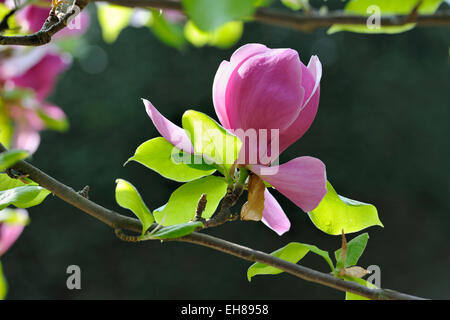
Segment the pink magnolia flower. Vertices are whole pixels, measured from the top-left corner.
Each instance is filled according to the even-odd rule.
[[[213,87],[213,99],[216,112],[222,125],[231,132],[253,130],[257,133],[257,146],[258,156],[262,154],[269,158],[270,162],[262,162],[259,156],[255,163],[249,162],[245,152],[253,149],[240,137],[243,144],[238,162],[241,167],[246,167],[269,183],[303,210],[309,212],[316,208],[327,192],[325,165],[318,159],[311,157],[299,157],[281,165],[268,167],[283,151],[301,137],[309,128],[317,112],[319,100],[322,69],[319,59],[313,55],[307,67],[301,62],[297,52],[291,49],[270,49],[260,44],[247,44],[235,51],[230,60],[222,62],[215,76]],[[177,126],[161,115],[149,101],[144,100],[147,112],[161,135],[174,145],[187,152],[193,152],[192,143],[183,129]],[[290,222],[283,210],[271,193],[266,188],[263,217],[262,221],[280,235],[289,230]],[[260,133],[264,130],[276,129],[279,134],[279,148],[273,152],[271,147],[277,137],[270,135],[270,139],[261,139]]]
[[[44,130],[46,126],[39,115],[38,111],[55,120],[62,120],[66,118],[65,113],[58,107],[47,103],[41,104],[35,101],[30,101],[30,106],[17,105],[13,104],[8,106],[10,117],[15,123],[15,127],[12,145],[15,148],[26,150],[33,154],[38,149],[40,142],[40,131]]]
[[[252,149],[242,137],[243,144],[239,161],[274,187],[303,210],[309,212],[316,208],[326,193],[326,178],[325,165],[318,159],[310,157],[300,157],[268,170],[266,166],[273,162],[284,150],[300,138],[310,127],[318,109],[322,68],[318,56],[313,56],[307,67],[301,62],[297,52],[291,49],[270,49],[260,44],[247,44],[235,51],[230,60],[222,62],[215,76],[213,87],[213,100],[216,113],[222,125],[227,129],[255,130],[257,137],[257,147]],[[265,208],[263,214],[263,222],[280,234],[290,229],[290,222],[273,196],[266,189],[265,196]],[[275,136],[264,140],[260,133],[272,130],[278,130],[278,148],[272,150]],[[257,152],[257,160],[254,164],[248,161],[249,152]],[[263,162],[260,155],[264,155],[269,162]]]
[[[25,222],[28,218],[28,212],[24,209],[15,209],[16,213],[21,216],[20,221],[14,222],[0,222],[0,257],[11,247],[21,234],[24,228]],[[3,209],[0,213],[6,213],[6,211],[11,209]]]

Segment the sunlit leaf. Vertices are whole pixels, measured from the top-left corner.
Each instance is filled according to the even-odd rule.
[[[26,184],[18,179],[13,179],[9,177],[6,173],[1,173],[0,176],[0,191],[2,191],[18,187],[27,186],[38,186],[38,184],[29,179],[26,179],[30,182]]]
[[[334,267],[332,262],[329,256],[328,252],[322,250],[313,245],[310,245],[296,242],[292,242],[285,246],[271,253],[271,255],[281,259],[292,263],[296,263],[299,261],[310,251],[319,255],[324,258],[330,267],[331,271],[334,272]],[[247,272],[247,276],[249,281],[251,281],[251,278],[256,275],[267,275],[271,274],[273,275],[278,274],[283,272],[283,270],[258,262],[249,267]]]
[[[42,187],[38,186],[33,186],[25,185],[27,186],[18,187],[8,190],[0,191],[0,210],[1,210],[10,205],[13,205],[19,208],[26,208],[38,205],[50,194],[50,191]]]
[[[138,218],[142,224],[142,234],[144,234],[152,224],[154,222],[154,218],[152,214],[145,204],[136,188],[132,184],[125,180],[121,179],[116,179],[116,188],[115,192],[116,202],[123,208],[131,210]]]
[[[191,181],[202,177],[210,175],[216,171],[214,166],[203,163],[201,157],[195,157],[176,148],[163,137],[158,137],[142,143],[137,149],[134,156],[127,161],[135,161],[157,172],[166,178],[181,182]]]
[[[37,113],[40,118],[43,122],[46,127],[46,128],[57,131],[63,132],[67,131],[69,127],[69,123],[67,118],[65,117],[58,119],[50,117],[49,115],[38,109]]]
[[[345,10],[346,13],[364,16],[370,16],[379,12],[381,16],[390,15],[407,15],[411,13],[418,3],[418,0],[352,0],[347,3]],[[366,25],[333,25],[328,31],[329,34],[341,31],[348,31],[360,33],[384,33],[393,34],[411,30],[415,25],[413,22],[402,26],[390,26],[375,28],[370,28]],[[433,14],[438,8],[443,1],[444,0],[423,0],[423,1],[418,10],[418,14]]]
[[[184,34],[187,40],[195,46],[200,47],[205,45],[214,46],[221,48],[227,48],[231,47],[238,42],[242,35],[243,31],[243,21],[233,21],[226,23],[217,29],[213,31],[209,32],[200,30],[192,21],[188,21],[185,25],[184,30]]]
[[[110,43],[115,42],[121,31],[128,26],[134,9],[121,6],[114,5],[108,4],[98,4],[97,7],[98,20],[102,30],[102,35],[105,42]]]
[[[29,156],[28,152],[21,150],[11,150],[0,153],[0,171],[1,171],[5,170],[13,165],[17,162],[24,159]]]
[[[186,183],[174,191],[170,197],[168,203],[164,206],[154,211],[154,216],[157,222],[165,226],[185,223],[190,221],[194,218],[197,205],[201,195],[206,193],[207,197],[207,202],[206,207],[202,215],[202,217],[206,219],[211,217],[215,211],[221,199],[225,196],[227,188],[227,184],[224,178],[212,176],[210,176]]]
[[[202,113],[193,110],[189,110],[184,113],[182,120],[183,127],[189,134],[196,153],[204,155],[209,159],[222,168],[226,176],[228,176],[230,169],[237,158],[242,144],[239,138],[231,134],[210,117]]]
[[[344,267],[347,268],[353,266],[357,264],[359,259],[362,255],[366,247],[369,236],[367,232],[356,237],[349,242],[347,244],[347,257],[345,263],[343,263]],[[336,260],[339,260],[341,249],[337,249],[335,253]]]
[[[375,289],[377,289],[377,287],[371,283],[363,279],[362,279],[355,277],[345,276],[347,277],[343,277],[344,280],[349,281],[355,282],[359,284],[368,288]],[[371,300],[353,293],[347,292],[346,293],[346,300]]]
[[[4,300],[6,296],[8,287],[7,286],[6,278],[5,277],[3,273],[3,270],[1,262],[0,263],[0,300]]]
[[[246,17],[252,16],[255,10],[254,0],[213,0],[215,1],[207,0],[182,0],[182,3],[188,16],[201,30],[208,31],[213,31],[227,22],[231,21],[240,20]]]
[[[188,222],[183,224],[179,224],[171,226],[167,226],[160,229],[151,235],[153,238],[166,239],[177,238],[185,236],[193,232],[198,228],[202,228],[203,227],[203,223],[199,221],[195,221],[197,222]]]
[[[377,225],[379,226],[383,226],[378,217],[377,209],[372,205],[349,199],[338,195],[330,183],[327,181],[327,193],[317,208],[308,213],[310,218],[316,227],[326,233],[333,235],[340,235],[342,230],[344,230],[346,234],[360,231],[368,227]]]
[[[1,98],[0,99],[0,143],[2,143],[7,149],[8,147],[9,149],[13,134],[13,128],[12,123],[6,111],[5,105]]]
[[[304,0],[281,0],[281,1],[284,5],[292,10],[297,11],[301,9],[302,9]]]

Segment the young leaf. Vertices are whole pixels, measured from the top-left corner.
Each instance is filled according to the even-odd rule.
[[[223,178],[212,176],[210,176],[186,183],[174,191],[170,197],[168,203],[164,206],[154,211],[154,216],[157,222],[165,226],[174,225],[185,223],[190,221],[194,218],[197,205],[199,199],[202,194],[206,194],[208,200],[204,211],[202,215],[203,218],[207,219],[211,217],[215,211],[221,199],[225,196],[228,184]]]
[[[385,15],[407,15],[411,14],[419,2],[416,0],[401,0],[397,1],[389,0],[351,0],[346,5],[345,12],[349,14],[368,16],[374,15],[378,13],[382,16]],[[382,33],[393,34],[407,31],[412,29],[416,25],[413,23],[400,26],[384,26],[377,27],[373,26],[369,27],[366,25],[333,25],[328,31],[329,34],[341,31],[348,31],[360,33]],[[438,8],[443,1],[444,0],[423,0],[423,1],[417,11],[418,14],[433,14]]]
[[[367,232],[356,237],[347,243],[347,257],[345,263],[343,261],[343,267],[346,268],[356,265],[358,261],[365,249],[369,236]],[[336,260],[340,260],[339,258],[341,254],[341,249],[337,249],[335,253]]]
[[[27,186],[18,187],[8,190],[0,191],[0,211],[10,205],[13,205],[19,208],[26,208],[38,205],[50,194],[50,191],[42,187],[38,186],[33,186],[25,185]]]
[[[208,31],[213,31],[225,23],[231,21],[240,20],[246,17],[253,15],[254,11],[255,11],[254,0],[213,0],[215,1],[207,0],[182,0],[183,7],[188,16],[201,30]]]
[[[243,31],[243,21],[234,21],[228,22],[223,25],[217,29],[211,32],[204,31],[199,29],[192,21],[188,21],[184,27],[184,34],[187,40],[195,46],[197,47],[201,47],[205,45],[215,46],[224,49],[232,47],[241,38]]]
[[[304,0],[281,0],[281,1],[284,5],[292,10],[297,11],[301,9],[302,9]]]
[[[131,161],[135,161],[157,172],[166,178],[180,182],[185,182],[190,181],[213,174],[216,170],[213,166],[202,163],[202,158],[196,158],[176,148],[163,137],[159,137],[147,141],[143,143],[137,148],[133,157],[129,158],[127,162]]]
[[[261,221],[263,214],[265,197],[264,199],[265,186],[262,180],[259,176],[253,174],[250,176],[248,186],[248,201],[242,206],[241,213],[241,220]]]
[[[334,271],[334,267],[330,258],[327,252],[320,249],[315,246],[296,242],[292,242],[284,247],[277,250],[271,253],[271,255],[276,257],[287,261],[292,263],[296,263],[299,261],[310,251],[319,255],[325,259],[329,265],[333,273]],[[267,274],[271,274],[275,275],[283,272],[283,271],[277,268],[270,266],[258,262],[249,267],[247,274],[248,280],[251,281],[251,278],[256,275]]]
[[[383,227],[383,225],[378,217],[377,209],[372,205],[356,201],[338,195],[330,183],[327,181],[327,193],[317,208],[308,213],[310,218],[317,228],[328,234],[335,235],[339,235],[343,229],[346,234],[360,231],[368,227],[377,225]]]
[[[56,119],[51,117],[47,114],[40,110],[37,110],[37,114],[44,123],[46,127],[46,128],[57,131],[63,132],[67,131],[69,127],[69,123],[66,117],[60,118],[61,119]]]
[[[4,300],[6,296],[7,292],[7,284],[5,276],[4,278],[3,270],[1,262],[0,263],[0,300]]]
[[[138,218],[142,224],[142,236],[154,222],[154,218],[152,214],[145,204],[136,188],[129,182],[122,179],[116,179],[116,188],[115,192],[116,202],[123,208],[131,210]]]
[[[107,4],[98,4],[97,7],[98,20],[102,31],[102,35],[105,42],[110,43],[115,42],[120,33],[123,29],[127,27],[130,21],[133,9],[115,5]]]
[[[341,277],[346,281],[352,281],[360,284],[367,287],[367,288],[376,289],[377,287],[371,283],[363,279],[362,279],[355,277],[347,276],[343,276],[345,277]],[[353,293],[347,292],[346,293],[346,300],[371,300]]]
[[[152,234],[152,237],[155,238],[164,239],[177,238],[185,236],[195,231],[195,229],[203,227],[203,223],[199,221],[195,221],[197,222],[190,222],[164,227]]]
[[[187,110],[182,117],[182,124],[185,130],[189,133],[195,152],[206,156],[223,169],[226,176],[237,158],[242,144],[239,138],[226,131],[226,130],[215,121],[205,114],[191,110]]]
[[[13,165],[18,161],[24,159],[28,156],[28,152],[21,150],[9,150],[11,151],[7,151],[0,153],[0,171],[1,171],[5,170]]]
[[[1,173],[0,176],[0,191],[2,191],[18,187],[27,186],[38,186],[38,184],[29,179],[28,178],[29,182],[30,183],[26,184],[18,179],[13,179],[9,177],[6,173]]]

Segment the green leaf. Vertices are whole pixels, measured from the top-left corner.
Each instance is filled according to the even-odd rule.
[[[141,197],[139,193],[133,185],[127,181],[122,179],[116,179],[116,188],[115,192],[116,202],[123,208],[131,210],[138,218],[142,224],[142,236],[154,222],[154,218],[152,214],[145,204]]]
[[[242,35],[243,31],[243,21],[233,21],[226,23],[217,29],[211,32],[203,31],[198,28],[192,21],[188,21],[185,25],[184,30],[184,34],[187,40],[195,46],[197,47],[201,47],[205,45],[215,46],[224,49],[231,47],[238,42]]]
[[[334,272],[334,267],[332,262],[329,256],[328,252],[322,250],[313,245],[310,245],[296,242],[292,242],[285,246],[271,253],[271,255],[276,257],[287,261],[293,263],[297,263],[310,251],[319,255],[324,258],[329,265],[332,272]],[[256,275],[267,274],[278,274],[284,272],[283,270],[258,262],[249,267],[247,274],[248,280],[251,281],[251,278]]]
[[[69,123],[66,117],[59,119],[52,118],[41,110],[37,110],[37,113],[39,117],[43,122],[46,127],[46,128],[57,131],[62,132],[63,132],[67,131],[69,127]]]
[[[7,148],[9,148],[13,135],[13,128],[12,123],[9,117],[6,113],[1,98],[0,99],[0,143],[1,143]]]
[[[0,191],[0,211],[10,205],[13,205],[19,208],[26,208],[38,205],[51,193],[44,188],[39,186],[33,186],[25,185],[27,186],[18,187],[8,190]]]
[[[183,33],[182,27],[176,24],[171,23],[166,20],[159,10],[152,10],[152,15],[153,19],[150,19],[149,26],[151,30],[161,41],[167,45],[174,47],[180,50],[185,46],[186,42]]]
[[[154,215],[157,222],[165,226],[185,223],[190,221],[194,218],[197,205],[201,195],[204,193],[207,195],[207,202],[206,207],[202,215],[202,217],[206,219],[211,217],[215,211],[220,201],[225,195],[228,186],[224,178],[212,176],[210,176],[186,183],[174,191],[170,197],[168,203],[164,206],[154,211]]]
[[[368,227],[377,225],[383,227],[383,225],[378,217],[377,209],[372,205],[349,199],[338,195],[330,183],[327,181],[327,193],[317,208],[308,213],[311,220],[317,228],[328,234],[335,235],[340,235],[343,229],[346,234],[360,231]]]
[[[4,152],[0,153],[0,171],[1,171],[5,170],[13,165],[17,162],[21,160],[26,158],[29,155],[27,151],[19,150],[11,150]]]
[[[252,16],[255,10],[254,0],[213,0],[215,1],[207,0],[182,0],[182,3],[188,16],[201,30],[208,31],[213,31],[227,22],[231,21],[240,20],[248,16]]]
[[[335,256],[337,261],[342,263],[342,265],[346,268],[357,265],[359,259],[363,253],[366,247],[369,236],[367,232],[356,237],[347,243],[347,257],[345,263],[340,261],[340,255],[341,249],[335,250]]]
[[[152,234],[152,238],[164,239],[177,238],[185,236],[193,232],[198,228],[202,228],[203,227],[203,223],[199,221],[195,221],[197,222],[189,222],[187,223],[164,227]]]
[[[27,186],[38,186],[38,184],[29,179],[27,180],[31,183],[26,184],[19,180],[10,178],[6,173],[1,173],[0,176],[0,191],[2,191],[18,187]]]
[[[7,284],[6,279],[3,273],[3,270],[1,262],[0,263],[0,300],[4,300],[6,296],[8,287]]]
[[[379,8],[381,16],[392,15],[406,15],[410,14],[418,3],[418,0],[352,0],[346,4],[345,13],[366,16],[370,16],[375,13],[374,8]],[[411,23],[401,26],[390,26],[370,29],[365,25],[333,25],[328,31],[329,34],[341,31],[348,31],[360,33],[382,33],[393,34],[408,31],[415,27],[415,24]],[[438,8],[443,1],[444,0],[424,0],[418,10],[418,14],[433,14]]]
[[[131,18],[132,13],[134,9],[121,6],[106,4],[98,4],[97,7],[98,20],[102,31],[102,35],[105,42],[110,43],[115,42],[121,31],[128,26]]]
[[[230,169],[237,158],[242,144],[239,138],[226,131],[226,130],[210,117],[200,112],[189,110],[183,114],[182,121],[182,125],[189,135],[194,147],[194,151],[199,154],[206,155],[208,160],[210,160],[220,167],[224,172],[225,176],[228,177]]]
[[[202,159],[188,154],[175,147],[163,137],[158,137],[142,143],[137,149],[134,156],[128,159],[128,161],[135,161],[157,172],[166,178],[180,182],[185,182],[195,180],[199,178],[213,174],[216,170],[213,166],[203,163]]]
[[[368,288],[375,289],[377,289],[377,287],[371,283],[363,279],[354,277],[344,276],[346,277],[343,277],[344,280],[349,281],[355,282]],[[346,292],[346,296],[345,300],[371,300],[367,298],[366,297],[360,296],[356,294],[348,292]]]

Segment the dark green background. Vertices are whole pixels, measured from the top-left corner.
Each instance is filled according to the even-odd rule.
[[[271,26],[248,22],[239,45],[256,41],[271,47],[289,47],[297,50],[305,64],[316,53],[324,64],[319,113],[310,131],[282,155],[281,163],[303,154],[318,157],[327,165],[328,178],[340,194],[376,205],[385,228],[374,227],[367,230],[370,234],[367,250],[359,263],[365,267],[374,264],[381,266],[381,286],[431,298],[450,298],[450,252],[449,142],[450,131],[449,86],[449,28],[421,28],[395,36],[381,35],[373,36],[345,33],[328,36],[324,28],[307,34]],[[229,50],[189,48],[181,53],[160,43],[148,29],[127,28],[113,45],[102,42],[97,22],[94,18],[87,37],[89,43],[100,46],[107,53],[108,65],[103,72],[93,75],[85,72],[76,59],[72,68],[62,76],[51,100],[61,106],[69,116],[71,127],[69,133],[44,132],[41,146],[31,162],[77,190],[87,185],[91,186],[90,199],[127,215],[114,201],[115,178],[125,178],[137,186],[149,207],[154,210],[166,202],[170,194],[178,185],[135,163],[121,167],[140,143],[158,135],[146,113],[140,97],[148,98],[171,120],[178,124],[185,109],[192,108],[214,116],[211,93],[213,78],[221,60],[228,59],[237,46]],[[286,274],[256,277],[250,284],[245,277],[249,263],[230,256],[190,244],[149,242],[137,244],[124,243],[117,239],[110,228],[50,195],[43,205],[30,209],[32,222],[15,245],[2,259],[10,287],[9,298],[78,299],[308,299],[344,298],[343,293],[303,281]],[[231,223],[207,232],[244,245],[270,252],[292,241],[314,244],[325,250],[335,251],[341,240],[318,231],[302,211],[281,195],[276,195],[291,220],[292,228],[285,236],[279,237],[261,223]],[[82,272],[82,290],[69,291],[66,287],[66,267],[73,264],[80,265]],[[328,273],[328,266],[318,257],[309,254],[301,263]]]

